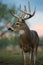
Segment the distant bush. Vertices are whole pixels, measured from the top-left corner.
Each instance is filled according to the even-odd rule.
[[[41,37],[39,43],[40,46],[43,46],[43,37]]]
[[[10,40],[10,44],[15,45],[13,46],[18,45],[19,41],[19,37],[15,36],[16,37],[11,37]]]
[[[0,50],[2,48],[6,48],[7,45],[9,45],[9,39],[7,38],[3,38],[1,39],[0,40]]]
[[[12,45],[14,46],[18,44],[19,43],[19,39],[16,35],[15,37],[8,38],[4,37],[6,38],[1,38],[0,41],[0,49],[5,49],[7,46]]]

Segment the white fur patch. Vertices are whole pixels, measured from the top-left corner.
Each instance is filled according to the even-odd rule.
[[[34,56],[34,65],[35,65],[36,59],[36,52],[35,54],[36,49],[34,47],[34,54],[33,52]]]
[[[36,55],[34,53],[34,65],[35,65],[36,59]]]
[[[21,35],[25,33],[25,31],[24,30],[20,30],[19,33],[19,35]]]

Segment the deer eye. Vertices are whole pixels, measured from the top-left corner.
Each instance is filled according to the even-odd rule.
[[[14,24],[18,27],[20,26],[19,23]]]
[[[15,22],[15,25],[19,25],[18,21],[16,24]]]

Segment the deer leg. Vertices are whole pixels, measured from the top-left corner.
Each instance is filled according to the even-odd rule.
[[[22,51],[23,57],[24,65],[26,65],[26,56],[24,51]]]
[[[34,59],[33,50],[31,50],[30,55],[30,65],[34,65]]]
[[[35,65],[36,61],[37,51],[35,47],[34,50],[34,54],[33,52],[34,58],[34,65]]]

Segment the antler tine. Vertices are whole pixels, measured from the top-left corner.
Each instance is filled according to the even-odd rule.
[[[30,1],[28,0],[28,10],[30,14],[31,12],[30,5]]]
[[[22,15],[22,13],[20,11],[18,15],[19,15],[20,18]],[[20,4],[18,9],[21,10],[21,4]]]
[[[13,16],[19,19],[19,16],[18,16],[13,12],[10,11],[10,12],[12,15]]]
[[[26,14],[25,12],[27,12],[26,7],[26,5],[24,5],[24,17]]]
[[[32,15],[33,17],[36,11],[36,6],[35,9]]]
[[[18,9],[21,9],[21,5],[20,3],[20,8]]]

